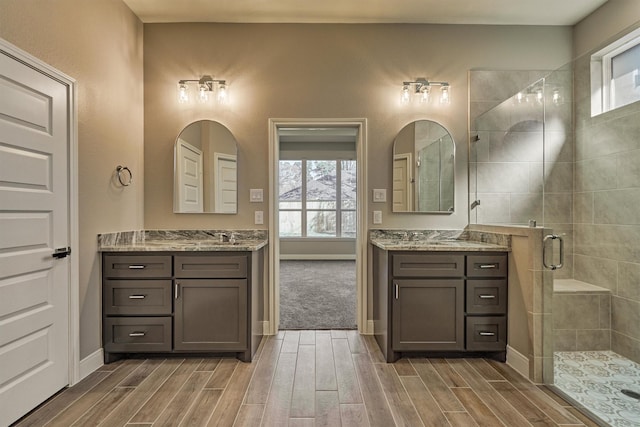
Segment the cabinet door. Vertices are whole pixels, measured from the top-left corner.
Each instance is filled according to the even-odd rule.
[[[244,351],[247,347],[247,279],[178,279],[175,284],[174,343],[174,350],[195,351]]]
[[[441,351],[464,350],[464,281],[456,279],[439,279],[399,280],[392,281],[392,342],[393,351]]]

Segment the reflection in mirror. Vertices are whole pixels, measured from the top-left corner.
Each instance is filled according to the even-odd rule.
[[[208,120],[202,120],[190,124],[180,133],[176,140],[174,150],[174,213],[221,213],[232,214],[237,213],[237,149],[236,140],[228,129],[220,123]]]
[[[454,187],[455,144],[447,129],[435,122],[427,120],[420,120],[408,124],[399,133],[394,141],[393,158],[393,212],[421,212],[452,213],[454,209]]]

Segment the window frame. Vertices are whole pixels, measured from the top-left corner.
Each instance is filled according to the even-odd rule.
[[[612,59],[617,56],[639,45],[640,45],[640,28],[637,29],[611,43],[591,56],[591,117],[595,116],[627,106],[639,101],[640,99],[623,105],[617,106],[612,106]]]
[[[279,162],[286,161],[301,161],[301,208],[280,208],[281,201],[278,195],[278,212],[300,212],[301,218],[301,235],[289,235],[285,236],[281,235],[281,229],[279,226],[279,239],[299,239],[308,240],[317,239],[321,240],[336,239],[352,240],[356,237],[350,237],[342,236],[342,212],[357,212],[357,200],[355,208],[343,208],[342,203],[342,161],[348,161],[357,162],[353,159],[342,158],[324,159],[313,159],[301,158],[297,159],[278,160]],[[309,209],[307,206],[307,175],[308,169],[306,163],[310,161],[327,161],[336,163],[336,207],[333,209],[323,209],[317,208]],[[307,217],[309,212],[334,212],[336,219],[336,234],[332,236],[309,236],[307,233],[308,224]]]

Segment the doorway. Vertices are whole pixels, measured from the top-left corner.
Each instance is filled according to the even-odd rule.
[[[327,263],[340,261],[348,266],[350,261],[355,277],[355,325],[361,333],[367,333],[371,328],[367,321],[367,294],[364,282],[366,275],[366,232],[367,228],[366,207],[366,146],[366,119],[271,119],[269,123],[270,133],[270,196],[269,200],[270,218],[270,242],[269,261],[270,269],[267,333],[274,334],[281,328],[280,288],[281,284],[281,259],[296,265],[286,267],[302,268],[300,262],[317,262],[318,257],[308,250],[306,254],[300,249],[292,249],[291,244],[296,245],[307,233],[312,235],[315,252],[322,245],[327,245],[331,239],[343,249],[320,250],[323,261]],[[343,174],[348,182],[352,173],[355,187],[353,204],[336,197],[331,208],[314,200],[303,207],[301,203],[280,204],[280,169],[289,166],[300,167],[300,177],[305,168],[305,178],[300,180],[306,184],[308,176],[321,177],[319,171],[334,168],[338,183]],[[280,239],[282,230],[286,234],[294,229],[300,234],[299,238]],[[350,151],[351,155],[343,155],[333,159],[327,159],[328,152]],[[316,265],[321,273],[307,275],[322,278],[324,273],[333,267]],[[293,159],[296,150],[305,152],[304,159]],[[337,193],[348,191],[348,183],[346,187],[335,185]],[[329,240],[318,235],[323,233],[332,234]],[[292,188],[294,195],[303,193],[302,189],[296,190]],[[297,275],[284,272],[283,278]],[[324,159],[311,159],[323,153]],[[312,180],[310,185],[315,186],[319,183]],[[323,286],[310,283],[309,287]],[[342,221],[333,221],[339,216]],[[315,173],[307,173],[315,169]],[[350,245],[351,249],[344,249]]]

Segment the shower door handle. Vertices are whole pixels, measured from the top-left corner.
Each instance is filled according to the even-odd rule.
[[[552,270],[556,270],[562,268],[564,263],[564,242],[562,236],[551,234],[544,237],[543,242],[543,264],[545,268]],[[546,249],[547,247],[546,242],[549,240],[558,240],[559,244],[559,264],[552,264],[548,265],[546,259]]]

